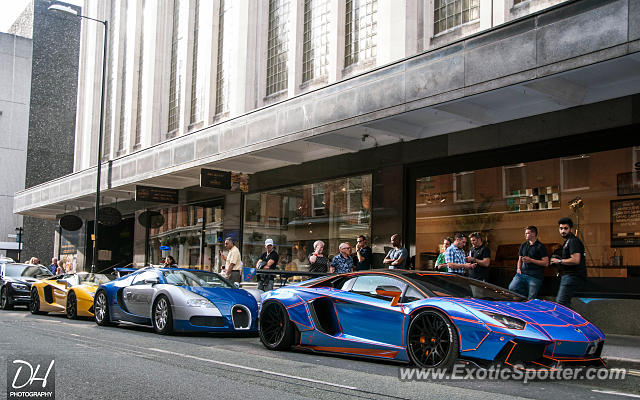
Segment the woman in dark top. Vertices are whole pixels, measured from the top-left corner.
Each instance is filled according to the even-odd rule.
[[[324,242],[319,240],[314,242],[314,251],[309,257],[310,264],[309,268],[309,272],[321,272],[326,273],[328,269],[328,260],[323,254]]]

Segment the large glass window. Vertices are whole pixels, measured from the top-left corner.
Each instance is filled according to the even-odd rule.
[[[303,56],[303,76],[302,81],[305,82],[322,77],[327,76],[327,71],[329,48],[329,17],[330,13],[328,0],[305,0],[304,19]]]
[[[176,206],[157,210],[163,217],[161,227],[150,229],[150,263],[155,264],[161,264],[167,255],[172,255],[180,267],[202,269],[210,271],[218,271],[222,261],[219,255],[219,251],[223,250],[223,219],[222,206],[194,205],[192,206]]]
[[[480,0],[434,0],[434,35],[459,26],[472,21],[480,19],[479,8]]]
[[[562,217],[571,217],[574,223],[574,230],[585,245],[589,277],[619,277],[636,276],[640,270],[632,266],[640,264],[640,186],[634,185],[632,180],[636,149],[628,148],[524,163],[420,178],[416,182],[416,269],[432,269],[444,238],[450,237],[457,232],[467,233],[480,232],[491,252],[490,282],[503,286],[508,284],[514,274],[520,245],[525,241],[524,228],[532,224],[538,228],[539,239],[547,248],[549,254],[558,249],[564,241],[558,232],[557,221]],[[546,268],[546,274],[551,277],[557,272],[554,268]],[[473,175],[473,184],[464,180]],[[596,164],[607,168],[589,168]]]
[[[218,115],[227,112],[229,109],[228,99],[229,99],[229,70],[232,48],[231,46],[225,46],[225,39],[233,38],[231,30],[233,26],[231,22],[233,9],[232,10],[233,1],[226,0],[221,0],[218,19],[219,23],[218,28],[218,44],[217,59],[216,82],[216,93],[215,114]]]
[[[169,102],[168,129],[167,138],[174,137],[179,125],[178,111],[180,102],[179,99],[178,76],[178,53],[179,31],[179,22],[180,0],[173,0],[172,27],[170,68],[169,85]]]
[[[269,16],[267,52],[267,75],[266,94],[270,95],[287,89],[288,75],[288,69],[287,64],[289,41],[288,43],[289,27],[289,0],[269,0]]]
[[[378,16],[377,11],[378,7],[377,0],[346,0],[345,25],[345,67],[359,63],[375,60],[377,48],[377,20]]]
[[[202,69],[198,70],[199,52],[199,36],[200,18],[200,1],[196,0],[195,3],[194,17],[193,32],[193,46],[192,63],[191,80],[192,78],[191,87],[191,108],[190,123],[193,124],[199,122],[202,118],[201,114],[202,88]]]
[[[330,258],[338,253],[338,247],[341,242],[351,242],[354,247],[358,235],[370,236],[371,190],[371,174],[354,177],[344,178],[264,192],[248,194],[245,198],[244,230],[242,256],[244,266],[254,266],[264,249],[264,241],[268,238],[273,239],[280,257],[280,269],[307,271],[309,265],[308,256],[313,250],[313,241],[320,240],[325,242],[324,255]]]

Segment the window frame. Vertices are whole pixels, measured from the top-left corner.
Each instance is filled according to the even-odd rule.
[[[461,171],[463,172],[453,173],[453,197],[454,203],[458,203],[473,202],[475,201],[475,171]],[[474,178],[474,182],[473,197],[470,199],[458,199],[457,181],[457,177],[460,176],[469,175],[472,174]]]
[[[585,154],[571,157],[561,157],[559,161],[560,161],[560,176],[561,192],[572,192],[588,190],[590,189],[590,186],[577,187],[573,188],[569,188],[565,187],[565,170],[564,161],[569,161],[579,159],[589,159],[591,155]]]

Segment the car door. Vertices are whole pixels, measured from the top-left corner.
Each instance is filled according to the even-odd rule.
[[[405,315],[402,310],[402,306],[393,302],[393,298],[390,294],[394,288],[402,293],[408,287],[406,283],[390,275],[378,274],[365,274],[359,276],[349,290],[339,293],[334,296],[335,307],[342,334],[358,338],[400,346],[403,346],[403,324],[405,320]]]
[[[53,297],[54,303],[66,309],[66,302],[67,298],[68,288],[76,284],[77,280],[77,276],[73,274],[69,274],[64,276],[53,285]]]
[[[150,317],[150,306],[151,300],[155,291],[153,283],[148,282],[153,281],[158,282],[159,278],[157,271],[153,270],[142,272],[135,277],[134,278],[131,284],[123,289],[123,300],[128,311],[132,314],[144,317]]]

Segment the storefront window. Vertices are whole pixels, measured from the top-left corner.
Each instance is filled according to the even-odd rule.
[[[244,231],[242,257],[244,266],[254,266],[264,249],[264,241],[268,238],[273,239],[280,257],[279,269],[308,271],[308,256],[313,250],[313,241],[320,240],[325,242],[324,255],[330,257],[338,253],[339,243],[348,241],[355,245],[355,240],[358,235],[370,235],[371,195],[371,175],[364,175],[311,184],[246,195],[245,200]]]
[[[519,246],[524,240],[524,228],[530,224],[538,228],[540,241],[547,246],[549,254],[562,245],[563,241],[557,230],[557,220],[562,217],[572,217],[574,229],[586,247],[586,260],[589,277],[624,277],[637,275],[636,265],[640,265],[640,186],[635,184],[638,152],[636,147],[524,163],[435,176],[420,177],[416,182],[416,264],[418,269],[432,269],[435,259],[442,250],[440,246],[444,238],[452,236],[456,232],[480,232],[491,250],[491,282],[507,286],[515,271]],[[547,268],[547,276],[555,276],[555,269]]]
[[[164,218],[164,223],[160,228],[151,228],[149,240],[151,264],[161,264],[167,255],[173,256],[179,266],[185,268],[191,268],[211,270],[212,266],[220,265],[218,250],[222,250],[222,206],[211,207],[194,205],[192,206],[175,206],[157,210]]]

